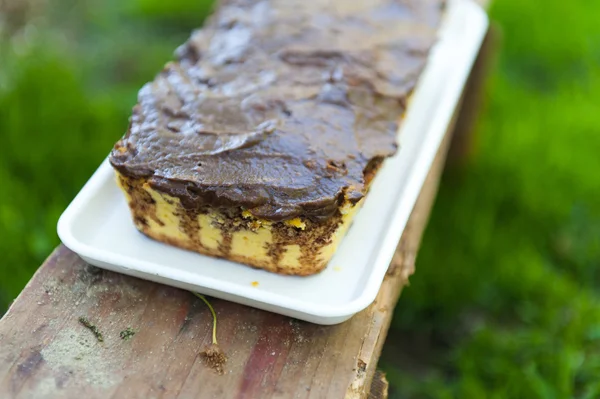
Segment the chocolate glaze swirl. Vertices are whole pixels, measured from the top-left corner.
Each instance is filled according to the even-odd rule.
[[[276,221],[302,216],[323,220],[334,215],[345,198],[357,202],[365,193],[364,171],[370,165],[395,153],[398,122],[410,94],[426,62],[429,50],[435,40],[444,0],[223,0],[203,29],[196,31],[188,41],[177,50],[177,61],[167,65],[155,80],[142,88],[126,134],[116,145],[110,156],[110,163],[125,176],[147,178],[152,187],[180,198],[185,207],[243,207],[257,217]]]

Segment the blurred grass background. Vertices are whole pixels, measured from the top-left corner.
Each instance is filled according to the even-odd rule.
[[[495,0],[490,14],[503,30],[502,50],[486,91],[485,108],[478,125],[478,139],[474,156],[461,169],[447,170],[417,264],[417,273],[401,297],[380,365],[387,371],[393,398],[600,398],[600,137],[600,3],[587,0],[549,1]],[[124,131],[138,89],[155,74],[207,14],[210,0],[5,0],[0,3],[0,249],[0,313],[15,298],[37,267],[59,242],[54,229],[59,215]]]

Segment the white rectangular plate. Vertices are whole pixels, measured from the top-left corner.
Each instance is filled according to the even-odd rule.
[[[113,170],[107,161],[103,163],[62,215],[58,224],[58,233],[64,244],[91,264],[111,270],[213,296],[320,324],[335,324],[346,320],[369,305],[375,298],[411,212],[453,114],[472,65],[487,29],[487,16],[472,0],[451,0],[438,42],[433,50],[427,67],[414,94],[401,131],[401,149],[397,155],[387,160],[376,177],[362,209],[357,215],[346,237],[326,269],[316,276],[298,277],[277,275],[232,262],[200,255],[151,240],[135,230],[124,196],[116,186]]]

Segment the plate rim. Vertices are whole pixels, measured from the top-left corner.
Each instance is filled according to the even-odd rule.
[[[192,275],[200,280],[193,283],[162,275],[152,271],[156,264],[124,255],[97,249],[93,246],[83,242],[76,237],[71,227],[75,218],[80,214],[86,202],[99,190],[107,178],[112,178],[113,170],[106,158],[62,214],[57,225],[57,232],[64,245],[82,257],[113,265],[112,269],[127,274],[131,271],[142,274],[198,287],[198,292],[204,289],[221,292],[229,296],[248,299],[253,302],[251,306],[277,312],[272,307],[284,309],[296,313],[295,317],[322,324],[330,324],[343,321],[369,306],[376,297],[395,251],[431,166],[459,100],[460,96],[488,27],[487,15],[480,6],[470,0],[451,0],[451,5],[448,9],[448,13],[454,13],[470,20],[465,29],[469,30],[466,35],[471,42],[463,49],[463,64],[453,81],[455,87],[447,88],[444,92],[444,96],[435,107],[436,111],[443,110],[446,114],[436,116],[427,128],[428,132],[423,140],[434,141],[427,146],[423,145],[411,168],[406,183],[405,194],[399,197],[393,211],[388,227],[382,237],[383,241],[372,259],[374,265],[369,273],[366,281],[357,295],[347,302],[339,304],[321,304],[318,308],[302,300],[235,284],[198,273]],[[175,269],[170,269],[180,273],[188,273]],[[452,23],[449,17],[444,23]],[[421,80],[415,90],[419,90]],[[433,138],[431,132],[436,133]]]

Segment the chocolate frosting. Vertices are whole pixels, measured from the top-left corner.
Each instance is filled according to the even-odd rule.
[[[179,197],[186,208],[217,207],[243,207],[259,218],[278,221],[303,216],[323,220],[335,214],[343,200],[357,201],[365,195],[365,168],[395,153],[398,122],[404,111],[406,100],[424,67],[440,21],[444,0],[228,0],[221,2],[212,17],[176,52],[178,61],[168,64],[155,80],[142,88],[126,134],[111,153],[110,162],[121,174],[135,178],[146,178],[154,189]]]

